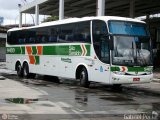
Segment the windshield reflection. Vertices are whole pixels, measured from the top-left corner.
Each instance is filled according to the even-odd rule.
[[[135,66],[144,66],[151,65],[152,63],[151,53],[150,48],[150,41],[149,37],[141,37],[125,36],[114,36],[114,50],[112,52],[113,59],[112,64],[117,65]]]

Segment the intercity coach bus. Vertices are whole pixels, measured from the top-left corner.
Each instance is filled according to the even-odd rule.
[[[36,26],[24,28],[17,28],[9,30],[7,34],[7,42],[6,46],[7,58],[7,65],[9,69],[16,70],[19,77],[26,77],[33,76],[37,74],[47,75],[80,80],[80,85],[84,87],[88,87],[91,82],[98,82],[118,86],[122,84],[143,83],[149,82],[153,79],[152,64],[152,54],[150,34],[149,33],[145,22],[140,21],[135,19],[119,17],[104,16],[100,17],[94,17],[74,18],[68,19],[45,23]]]

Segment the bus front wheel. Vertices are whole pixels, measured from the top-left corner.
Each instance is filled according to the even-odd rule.
[[[87,68],[82,68],[81,72],[80,73],[80,86],[88,88],[90,84],[88,80],[88,73],[86,69]]]

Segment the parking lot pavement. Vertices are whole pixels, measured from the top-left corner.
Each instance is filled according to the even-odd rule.
[[[154,77],[151,83],[138,84],[124,85],[123,86],[128,89],[133,89],[139,91],[144,91],[151,94],[154,93],[155,94],[159,94],[160,96],[160,70],[158,69],[154,71]]]
[[[0,114],[4,117],[9,115],[9,117],[18,117],[18,120],[23,120],[21,119],[30,120],[60,120],[58,119],[69,120],[71,119],[78,120],[124,120],[124,117],[129,117],[129,115],[145,115],[146,117],[150,117],[150,115],[157,115],[155,120],[159,120],[160,108],[160,95],[155,92],[147,92],[153,90],[159,90],[159,83],[155,82],[148,84],[142,84],[123,86],[122,91],[113,91],[109,87],[105,85],[95,84],[91,84],[91,88],[85,88],[79,87],[79,82],[69,80],[65,80],[60,83],[54,83],[53,81],[49,81],[40,77],[35,79],[23,79],[17,77],[16,72],[8,70],[5,66],[5,64],[0,64]],[[142,88],[144,89],[137,89]],[[1,120],[1,115],[0,119]]]
[[[157,82],[160,83],[160,70],[158,69],[154,71],[154,77],[153,82]]]
[[[129,89],[133,89],[137,91],[143,91],[148,93],[149,95],[149,93],[152,94],[152,93],[160,95],[160,84],[159,79],[158,81],[154,81],[150,83],[138,84],[124,85],[123,86],[124,88]]]
[[[50,111],[55,111],[55,113],[66,113],[66,112],[56,105],[46,99],[42,99],[41,101],[37,101],[40,97],[41,96],[49,95],[46,92],[37,88],[28,87],[25,85],[16,81],[10,80],[12,79],[7,79],[1,76],[0,77],[0,114],[6,113],[9,114],[24,114],[28,113],[33,114],[39,113],[37,114],[48,114],[52,112]],[[54,107],[47,107],[44,105],[43,107],[43,104],[47,104]],[[14,104],[11,104],[12,103]],[[33,103],[35,104],[32,104]],[[31,104],[33,105],[30,105]]]

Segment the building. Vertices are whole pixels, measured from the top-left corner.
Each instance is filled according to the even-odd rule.
[[[154,65],[156,69],[156,67],[160,68],[160,18],[158,18],[152,17],[154,18],[150,18],[149,21],[146,21],[149,27],[152,39],[154,54]]]
[[[7,32],[8,28],[1,26],[0,27],[0,62],[4,62],[6,59],[6,54],[5,56],[6,52],[6,47],[5,49],[6,40]]]
[[[39,25],[39,15],[46,15],[59,16],[60,20],[65,18],[66,17],[74,17],[95,16],[105,16],[103,15],[110,16],[118,16],[136,18],[134,17],[146,16],[146,21],[150,27],[149,27],[151,32],[153,43],[156,52],[155,53],[155,62],[156,66],[160,66],[160,62],[157,62],[159,58],[158,57],[160,53],[160,27],[156,26],[160,24],[160,19],[156,20],[151,19],[150,16],[154,14],[159,14],[160,12],[160,4],[159,0],[78,0],[80,1],[74,0],[34,0],[33,2],[29,3],[24,6],[21,6],[19,10],[19,20],[20,22],[19,27],[22,27],[22,17],[23,13],[35,14],[35,25]]]
[[[74,0],[34,0],[34,1],[25,5],[20,7],[20,13],[19,11],[20,17],[20,28],[22,25],[22,14],[24,13],[35,14],[35,19],[36,17],[35,23],[36,25],[39,24],[39,14],[44,15],[48,15],[59,16],[59,19],[63,19],[66,17],[76,17],[93,16],[97,16],[95,15],[101,16],[105,15],[110,16],[116,16],[131,17],[133,18],[141,16],[147,16],[147,19],[149,19],[149,15],[160,13],[160,4],[159,0],[112,0],[78,0],[80,1]]]

